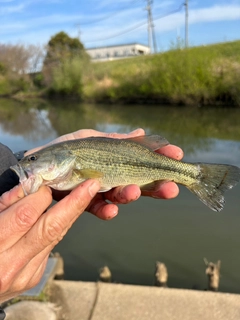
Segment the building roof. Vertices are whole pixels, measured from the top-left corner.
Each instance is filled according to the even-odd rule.
[[[99,47],[97,46],[89,48],[86,48],[86,50],[100,49],[109,48],[119,47],[130,46],[140,45],[145,47],[148,48],[149,48],[149,46],[144,44],[138,43],[128,43],[124,44],[120,44],[105,46],[99,46]]]

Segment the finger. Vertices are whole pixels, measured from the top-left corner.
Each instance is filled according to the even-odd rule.
[[[145,131],[141,128],[139,128],[131,132],[126,134],[124,133],[118,134],[120,133],[109,133],[105,134],[105,133],[102,135],[110,138],[114,138],[121,139],[134,137],[141,136],[145,135]]]
[[[31,261],[27,266],[25,270],[23,270],[22,275],[27,273],[32,272],[32,276],[29,280],[25,287],[24,291],[27,290],[28,290],[36,286],[40,281],[45,271],[49,256],[50,251],[48,254],[40,258],[40,262],[34,273],[34,268],[36,265],[37,267],[36,261]],[[33,263],[34,267],[32,266]],[[39,260],[39,257],[38,258]]]
[[[84,210],[99,190],[99,182],[92,180],[88,180],[73,191],[61,201],[47,211],[25,235],[16,244],[6,251],[1,254],[1,258],[4,262],[4,266],[8,266],[8,269],[1,278],[1,285],[8,285],[11,279],[19,278],[17,273],[27,267],[28,263],[32,262],[31,264],[38,267],[37,259],[42,259],[42,255],[49,253],[55,245],[59,242],[75,220]],[[21,284],[21,288],[25,286],[27,281],[25,277],[25,282]],[[16,252],[18,255],[18,259],[16,259]]]
[[[124,204],[129,203],[135,201],[141,196],[141,192],[138,186],[133,184],[132,185],[124,186],[120,186],[113,189],[109,191],[104,193],[104,197],[110,201],[114,203]]]
[[[97,217],[103,220],[110,220],[114,218],[118,213],[118,208],[116,204],[111,204],[107,203],[100,195],[100,197],[96,197],[90,204],[87,209],[87,211],[91,213]]]
[[[101,193],[95,197],[95,198],[90,205],[87,210],[99,218],[105,220],[110,220],[114,218],[118,213],[118,208],[116,204],[125,204],[136,200],[141,196],[141,192],[138,186],[136,185],[129,185],[124,187],[122,186],[113,189],[103,194]],[[111,204],[107,203],[103,198],[103,196],[108,200],[114,203]]]
[[[3,211],[0,215],[0,225],[2,226],[0,234],[0,241],[1,245],[0,250],[1,251],[5,250],[10,247],[14,244],[33,227],[33,226],[45,210],[48,208],[52,201],[51,191],[49,187],[43,186],[35,193],[27,196],[22,199]],[[31,246],[31,243],[28,244]]]
[[[179,193],[179,189],[177,185],[173,182],[160,181],[155,191],[142,191],[142,196],[147,196],[159,199],[171,199],[177,197],[177,196]]]
[[[15,280],[14,287],[15,291],[20,291],[18,290],[25,291],[31,289],[39,283],[41,279],[47,264],[50,252],[48,249],[47,252],[44,250],[39,254],[31,260],[27,262],[25,266],[18,275],[19,276],[15,277],[16,281]]]
[[[16,186],[12,189],[11,190],[6,192],[1,195],[0,200],[0,212],[9,207],[13,204],[21,199],[25,196],[24,193],[23,189],[22,189],[21,185],[17,185],[19,186]]]
[[[46,267],[47,262],[49,254],[42,256],[40,261],[36,261],[36,259],[29,261],[22,261],[22,265],[16,264],[16,259],[9,264],[6,271],[6,260],[3,266],[1,266],[1,271],[3,272],[1,278],[1,299],[4,293],[4,301],[18,295],[27,290],[37,285],[40,281]],[[40,256],[36,257],[40,259]]]
[[[168,145],[163,147],[157,150],[156,151],[156,152],[171,158],[173,158],[177,160],[181,160],[183,158],[184,154],[182,149],[176,146],[170,144]]]
[[[127,134],[123,133],[119,134],[120,133],[106,133],[94,130],[88,129],[90,130],[80,130],[73,133],[72,134],[72,138],[76,139],[77,138],[83,138],[92,136],[99,137],[119,138],[127,138],[145,135],[145,131],[143,129],[139,128]]]
[[[84,211],[98,191],[100,187],[98,182],[94,180],[87,180],[76,188],[67,196],[48,210],[44,215],[42,215],[32,228],[28,232],[16,245],[16,250],[21,253],[22,257],[29,260],[49,246],[52,248],[61,240],[73,223]]]

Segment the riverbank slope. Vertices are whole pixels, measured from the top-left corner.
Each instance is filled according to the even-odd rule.
[[[95,63],[93,68],[83,77],[83,96],[85,100],[117,102],[128,103],[130,102],[135,103],[152,102],[156,103],[188,105],[240,105],[240,40],[235,42],[223,43],[208,46],[194,47],[186,49],[177,48],[169,51],[153,55],[113,61]]]

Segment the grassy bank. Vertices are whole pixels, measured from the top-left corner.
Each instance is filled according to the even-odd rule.
[[[186,50],[178,49],[155,55],[122,60],[98,63],[94,64],[94,68],[91,69],[91,73],[84,76],[84,99],[102,101],[108,100],[113,102],[117,101],[124,102],[154,102],[189,105],[194,104],[206,105],[209,104],[223,104],[240,105],[240,41],[225,43],[203,47],[190,48]]]
[[[54,97],[74,97],[85,101],[121,103],[154,103],[182,105],[223,105],[240,106],[240,41],[184,49],[175,49],[159,54],[112,61],[94,63],[76,58],[70,60],[64,59],[62,64],[55,67],[52,73],[51,80],[44,84],[44,74],[39,74],[33,79],[20,77],[12,80],[0,74],[0,95],[17,93],[21,99],[33,95],[45,96],[50,94]]]

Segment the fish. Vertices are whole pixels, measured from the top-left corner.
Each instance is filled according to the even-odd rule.
[[[131,184],[135,184],[139,186],[142,191],[155,191],[160,181],[171,181],[185,186],[193,193],[206,205],[211,209],[215,211],[222,211],[225,202],[224,192],[233,187],[240,181],[240,167],[224,164],[194,163],[189,163],[173,159],[155,152],[158,149],[169,144],[166,139],[158,135],[143,135],[145,136],[123,139],[119,139],[103,137],[91,137],[60,142],[46,147],[21,159],[18,164],[10,168],[19,176],[19,180],[26,195],[37,191],[41,185],[45,185],[57,190],[71,190],[84,181],[88,179],[97,179],[100,183],[101,187],[100,192],[104,192],[118,186],[125,186]]]

